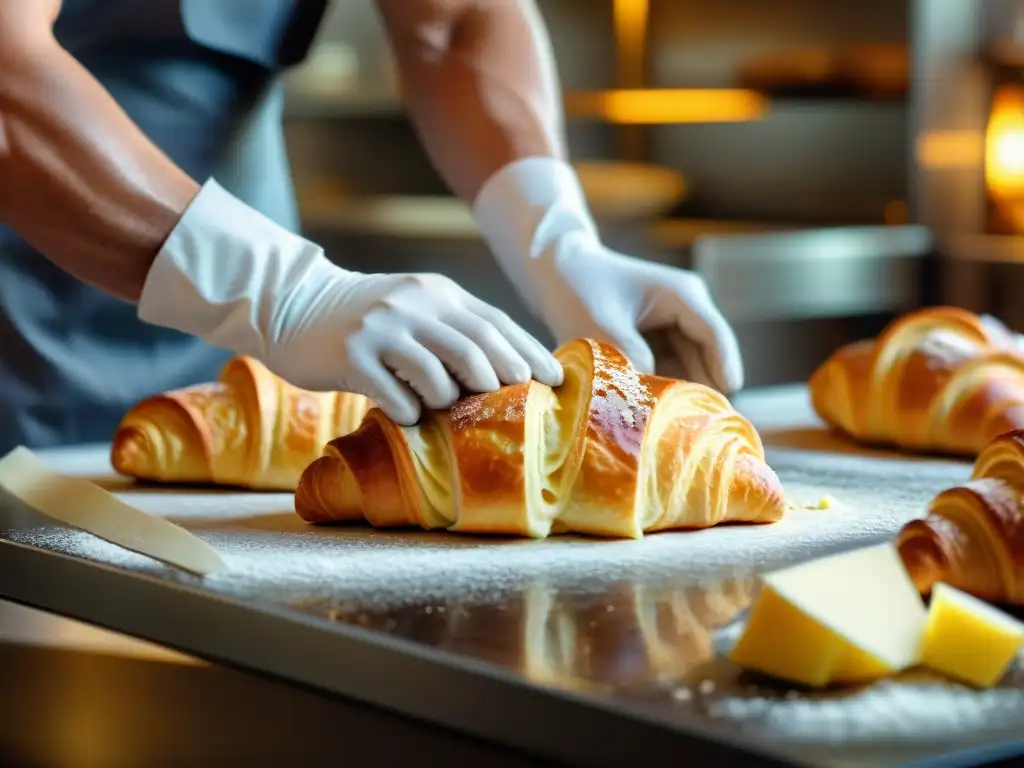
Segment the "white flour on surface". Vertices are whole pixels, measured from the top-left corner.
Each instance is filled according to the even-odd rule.
[[[555,536],[544,541],[485,539],[444,533],[375,531],[367,527],[313,527],[294,515],[291,495],[140,488],[112,475],[105,447],[86,447],[39,454],[56,470],[90,477],[132,504],[183,525],[217,549],[229,568],[200,582],[144,557],[41,518],[0,522],[5,537],[140,572],[200,585],[220,593],[287,606],[326,617],[345,605],[380,611],[391,605],[419,606],[435,620],[445,607],[475,602],[505,610],[507,595],[548,594],[553,605],[561,594],[587,593],[599,601],[625,581],[655,585],[675,585],[728,578],[891,537],[906,521],[924,514],[935,493],[969,478],[969,462],[904,457],[882,452],[857,450],[825,432],[815,420],[802,388],[782,388],[736,404],[760,429],[771,464],[781,478],[794,508],[777,524],[765,526],[724,526],[704,531],[655,534],[639,541],[600,541]],[[1024,724],[1024,683],[1018,674],[997,690],[978,693],[940,682],[888,682],[852,694],[817,697],[767,695],[735,682],[735,669],[712,666],[670,696],[678,706],[792,744],[879,743],[963,742],[966,724],[976,723],[979,732],[1003,734]],[[817,508],[825,496],[835,500],[826,508]],[[609,618],[622,613],[609,602]]]
[[[383,602],[440,600],[468,595],[481,599],[537,580],[568,587],[630,577],[655,581],[723,577],[752,569],[771,568],[832,551],[891,537],[907,520],[922,515],[935,493],[968,477],[971,466],[965,462],[895,458],[891,454],[851,449],[823,431],[815,419],[803,388],[782,387],[748,400],[740,396],[736,406],[758,426],[767,448],[769,462],[779,475],[794,507],[780,523],[764,526],[722,526],[704,531],[659,533],[637,541],[607,541],[556,536],[543,541],[477,538],[441,532],[379,531],[363,526],[309,526],[294,513],[292,495],[208,490],[176,490],[138,487],[112,473],[105,446],[88,446],[40,453],[42,458],[59,471],[90,477],[129,503],[183,525],[215,547],[229,566],[226,572],[208,577],[205,584],[219,591],[298,606],[335,601]],[[16,538],[127,568],[167,574],[167,567],[83,533],[51,524],[20,531]],[[825,495],[835,500],[828,509],[815,508]]]
[[[878,751],[880,755],[893,760],[891,750],[918,741],[940,747],[946,744],[963,746],[965,739],[979,745],[994,738],[1016,737],[1024,724],[1024,651],[998,686],[987,690],[978,690],[917,669],[866,687],[801,694],[751,682],[723,659],[744,628],[740,620],[718,631],[714,640],[719,659],[700,670],[695,680],[680,688],[689,694],[677,697],[718,722],[728,722],[745,731],[759,731],[791,744],[818,745],[829,747],[856,745]]]
[[[795,507],[779,523],[763,526],[723,526],[703,531],[658,533],[637,541],[607,541],[557,536],[542,541],[477,538],[439,532],[377,531],[364,526],[318,527],[303,522],[292,510],[292,495],[203,491],[129,490],[117,493],[127,502],[183,525],[217,549],[229,566],[226,572],[207,577],[206,584],[216,590],[290,604],[304,604],[329,600],[371,602],[440,600],[467,595],[481,598],[537,580],[568,586],[633,577],[652,581],[687,580],[771,567],[892,536],[908,519],[922,515],[931,496],[969,475],[967,463],[894,461],[890,458],[823,454],[788,448],[770,449],[769,460],[780,475]],[[56,526],[37,526],[16,536],[24,541],[131,569],[164,574],[166,567],[83,533]],[[106,470],[105,453],[89,448],[42,455],[55,469],[90,476],[109,488],[132,487]],[[813,509],[826,494],[836,501],[829,509]]]

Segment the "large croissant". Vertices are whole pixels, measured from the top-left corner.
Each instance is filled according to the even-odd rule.
[[[217,382],[196,385],[150,397],[138,403],[124,416],[112,440],[111,462],[118,474],[163,483],[208,483],[264,490],[293,491],[304,468],[316,458],[330,439],[354,430],[373,404],[365,396],[346,393],[313,393],[290,385],[253,358],[235,357],[224,366]]]
[[[897,541],[902,558],[914,582],[924,594],[940,581],[991,602],[1024,605],[1024,429],[999,436],[988,444],[978,457],[969,482],[942,492],[933,501],[925,518],[909,522],[900,532]]]
[[[809,385],[813,407],[822,419],[864,443],[894,445],[915,451],[974,456],[995,436],[1024,426],[1024,358],[1019,354],[1014,336],[996,320],[980,318],[962,309],[939,307],[911,312],[894,321],[874,340],[861,341],[838,349],[810,378]]]
[[[295,499],[296,513],[314,523],[364,519],[376,526],[418,526],[465,532],[543,537],[558,532],[636,538],[656,530],[709,527],[724,522],[774,522],[782,516],[786,505],[779,480],[765,462],[763,447],[755,429],[718,393],[702,385],[638,374],[621,354],[605,344],[581,339],[567,344],[555,353],[565,369],[565,383],[555,390],[533,381],[460,400],[449,412],[431,412],[416,427],[399,427],[378,409],[371,410],[356,433],[331,441],[301,477]]]

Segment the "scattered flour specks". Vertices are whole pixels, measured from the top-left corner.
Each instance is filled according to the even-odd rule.
[[[317,605],[325,617],[338,605],[375,606],[405,603],[423,606],[492,599],[537,583],[552,591],[584,588],[592,594],[625,578],[676,583],[757,568],[772,568],[812,556],[891,537],[906,521],[923,514],[930,499],[939,491],[967,478],[971,467],[965,462],[905,459],[874,453],[821,452],[819,435],[798,430],[773,431],[760,425],[771,465],[780,476],[794,506],[779,524],[654,535],[640,541],[595,541],[556,537],[543,541],[488,540],[437,533],[386,533],[363,528],[318,528],[307,525],[293,513],[291,494],[150,491],[128,487],[111,476],[105,448],[68,450],[42,455],[57,470],[93,477],[132,504],[180,523],[218,549],[229,569],[205,580],[205,586],[218,592],[307,610]],[[976,692],[930,680],[892,681],[843,696],[809,697],[767,693],[736,683],[734,670],[717,677],[710,673],[666,695],[672,704],[768,737],[777,743],[797,745],[876,744],[960,738],[968,727],[990,735],[1016,734],[1024,723],[1024,682],[1019,674],[996,691]],[[14,521],[0,535],[129,569],[176,579],[191,579],[137,554],[36,518]],[[825,514],[817,505],[825,496],[838,500]],[[728,642],[728,630],[717,641]]]

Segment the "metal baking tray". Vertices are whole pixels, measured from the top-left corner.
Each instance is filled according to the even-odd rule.
[[[49,521],[0,492],[0,597],[140,638],[200,657],[476,737],[499,747],[570,765],[625,765],[682,754],[697,764],[966,766],[1024,753],[1024,672],[1016,671],[995,690],[978,692],[916,674],[860,690],[801,695],[740,674],[714,652],[754,595],[756,569],[887,538],[940,488],[970,475],[966,462],[909,459],[848,449],[812,423],[794,423],[785,398],[762,397],[758,424],[774,465],[796,502],[812,502],[827,490],[838,500],[834,510],[795,509],[782,524],[760,528],[727,527],[693,534],[662,534],[637,542],[483,540],[438,534],[376,532],[362,527],[311,530],[291,512],[288,494],[239,494],[195,489],[174,494],[118,482],[102,464],[103,449],[63,463],[143,507],[177,520],[218,547],[231,567],[225,575],[200,580]]]

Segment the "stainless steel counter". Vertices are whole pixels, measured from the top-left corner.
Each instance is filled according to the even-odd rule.
[[[311,529],[295,517],[287,495],[191,491],[174,493],[132,487],[111,475],[101,449],[74,449],[46,454],[47,461],[67,472],[90,476],[138,505],[182,523],[217,547],[230,565],[228,572],[201,581],[43,520],[7,497],[0,501],[0,595],[151,640],[208,659],[247,668],[558,762],[582,765],[626,765],[680,749],[698,764],[755,757],[818,765],[877,765],[944,759],[961,750],[1000,743],[1024,755],[1024,744],[1013,744],[1024,722],[1024,673],[1018,671],[993,691],[976,692],[916,673],[860,690],[810,695],[795,694],[739,673],[715,654],[753,594],[758,570],[885,538],[919,513],[934,493],[969,476],[966,462],[909,458],[857,449],[825,431],[810,412],[802,387],[747,392],[736,401],[758,426],[795,507],[779,525],[664,534],[633,542],[488,540],[413,532],[377,532],[361,528]],[[815,508],[824,493],[836,499],[831,509]],[[934,764],[978,765],[974,757]]]

